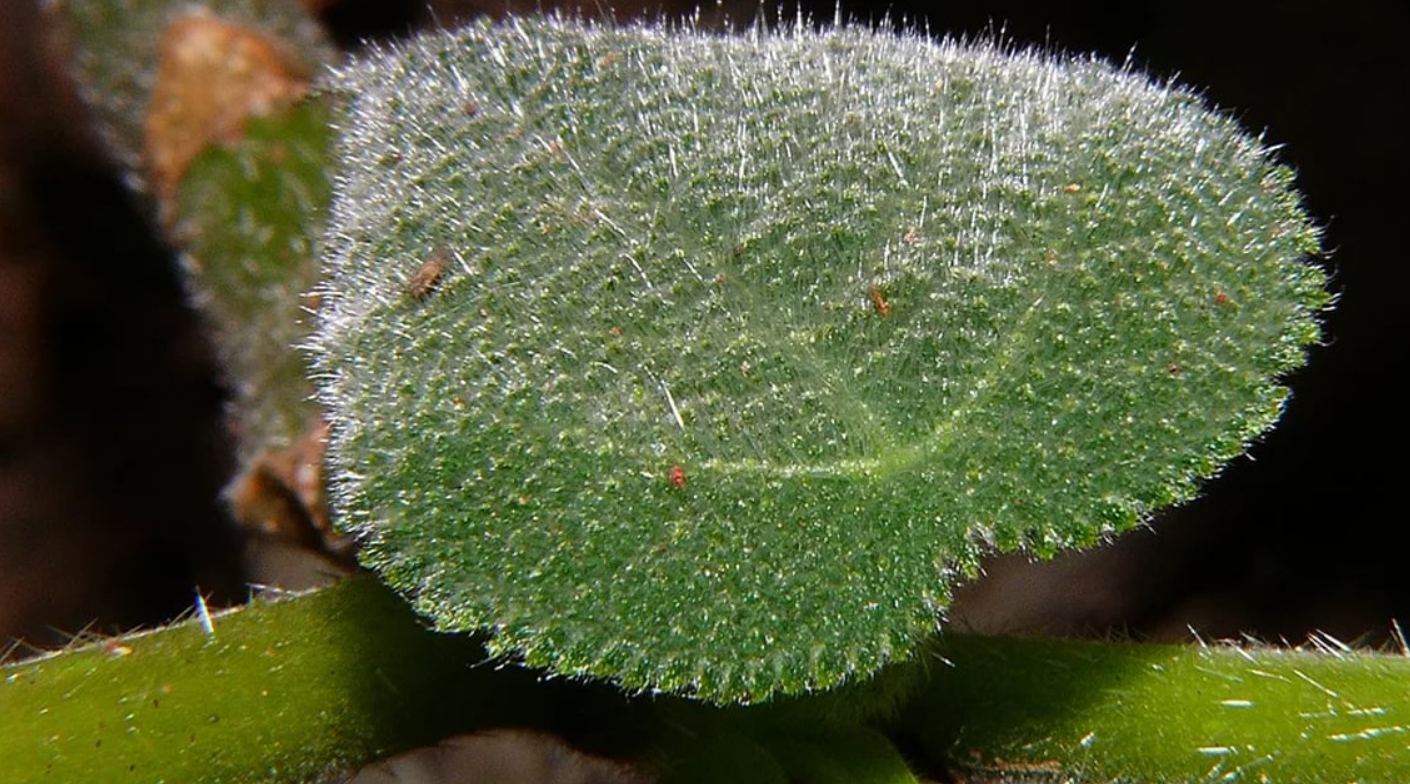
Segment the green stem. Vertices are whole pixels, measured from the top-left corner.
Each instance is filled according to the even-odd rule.
[[[905,723],[919,732],[928,750],[964,767],[1005,777],[1166,784],[1214,781],[1399,784],[1410,778],[1410,657],[1360,653],[999,638],[972,638],[948,635],[939,652],[950,664],[936,668],[924,695],[909,706]]]
[[[264,602],[215,618],[209,634],[198,620],[0,669],[0,779],[8,783],[143,781],[222,783],[260,781],[303,782],[460,732],[493,726],[536,726],[556,730],[554,711],[564,711],[565,689],[537,684],[534,674],[513,668],[474,667],[486,657],[478,640],[427,632],[404,602],[374,580],[357,579],[287,601]]]
[[[833,702],[895,702],[896,675],[825,698],[799,696],[758,707],[714,708],[670,698],[625,700],[609,688],[541,679],[532,671],[488,665],[478,640],[429,632],[399,598],[373,580],[358,579],[288,601],[262,602],[215,618],[209,634],[198,620],[0,669],[0,779],[11,782],[158,780],[184,782],[308,781],[456,733],[491,727],[528,726],[559,733],[595,752],[655,759],[667,780],[718,778],[689,761],[712,758],[708,770],[729,770],[728,760],[701,750],[744,748],[772,759],[756,779],[813,781],[817,770],[865,768],[886,782],[909,781],[897,758],[872,748],[881,736],[837,725],[847,713]],[[1410,657],[945,635],[928,674],[891,730],[918,737],[932,762],[1009,780],[1050,779],[1168,784],[1209,781],[1400,784],[1410,768]]]

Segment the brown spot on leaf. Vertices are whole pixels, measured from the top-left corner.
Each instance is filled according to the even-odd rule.
[[[416,300],[423,300],[432,294],[441,284],[448,269],[447,260],[447,253],[441,249],[437,249],[416,271],[407,282],[406,287],[407,295]]]
[[[876,286],[871,286],[869,293],[873,306],[877,314],[883,317],[889,317],[891,314],[891,307],[880,288]]]
[[[159,65],[145,121],[145,153],[156,194],[164,200],[172,198],[191,162],[211,143],[238,138],[248,117],[265,115],[302,98],[308,90],[309,75],[273,38],[258,30],[227,22],[205,11],[182,17],[168,26],[161,41]]]

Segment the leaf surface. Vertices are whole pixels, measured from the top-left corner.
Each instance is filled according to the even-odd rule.
[[[366,539],[365,559],[443,629],[492,628],[494,649],[564,673],[612,677],[630,688],[678,690],[725,702],[823,688],[909,654],[984,550],[1025,548],[1040,555],[1094,543],[1181,499],[1278,418],[1286,391],[1275,382],[1319,335],[1313,314],[1327,303],[1321,271],[1304,263],[1318,239],[1269,150],[1190,94],[1099,63],[848,29],[736,37],[530,19],[425,38],[377,53],[339,72],[343,165],[328,241],[329,279],[317,348],[344,524]]]

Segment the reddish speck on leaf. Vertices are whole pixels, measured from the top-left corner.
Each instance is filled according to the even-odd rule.
[[[438,248],[415,272],[407,282],[406,287],[407,295],[416,300],[423,300],[430,296],[440,285],[448,270],[447,257],[447,251]]]
[[[888,317],[891,313],[891,308],[880,289],[876,286],[870,287],[870,297],[875,310],[881,317]]]
[[[1215,302],[1219,304],[1228,304],[1230,301],[1230,297],[1225,293],[1221,291],[1216,293],[1215,298]]]
[[[676,464],[670,468],[668,476],[670,483],[675,487],[682,490],[686,484],[686,478],[683,466]]]

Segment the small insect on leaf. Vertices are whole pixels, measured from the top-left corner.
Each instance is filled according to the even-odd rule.
[[[675,487],[682,490],[686,484],[686,478],[683,466],[676,464],[670,468],[668,475],[669,482]]]
[[[408,296],[418,301],[426,299],[440,286],[448,270],[447,259],[448,253],[443,249],[437,249],[430,256],[407,281],[405,289]]]
[[[891,307],[889,303],[885,298],[880,288],[876,286],[872,286],[869,292],[871,301],[877,314],[883,317],[889,317],[891,314]]]
[[[1216,293],[1215,298],[1215,302],[1222,305],[1230,303],[1230,297],[1224,292],[1221,291]]]

